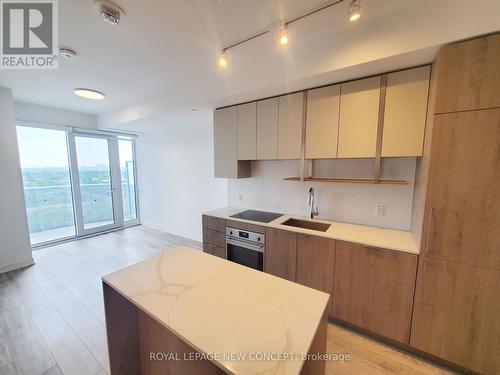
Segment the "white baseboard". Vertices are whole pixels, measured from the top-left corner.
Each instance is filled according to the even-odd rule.
[[[0,266],[0,274],[3,273],[8,272],[35,264],[33,257],[29,259],[25,260],[8,264]]]
[[[194,236],[190,234],[183,233],[173,230],[155,225],[143,220],[142,219],[141,224],[142,225],[163,232],[172,234],[192,240],[198,242],[202,243],[202,239],[196,236]]]

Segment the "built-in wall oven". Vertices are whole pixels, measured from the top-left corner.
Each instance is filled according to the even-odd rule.
[[[265,239],[265,235],[235,228],[226,227],[226,251],[227,259],[234,262],[253,268],[257,270],[263,271],[264,265]]]

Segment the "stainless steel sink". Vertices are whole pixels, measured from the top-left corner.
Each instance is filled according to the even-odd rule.
[[[331,225],[332,224],[329,224],[318,222],[306,220],[303,220],[291,218],[281,224],[284,225],[291,226],[306,229],[318,231],[325,232],[328,230]]]

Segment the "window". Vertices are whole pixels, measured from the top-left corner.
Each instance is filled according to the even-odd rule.
[[[67,238],[85,235],[122,227],[126,223],[138,223],[138,216],[135,163],[134,158],[134,138],[121,136],[100,132],[78,131],[67,128],[29,126],[22,123],[17,128],[19,148],[29,229],[31,242],[34,246]]]
[[[20,158],[29,230],[32,245],[76,235],[74,210],[66,135],[66,131],[25,127],[17,127]]]

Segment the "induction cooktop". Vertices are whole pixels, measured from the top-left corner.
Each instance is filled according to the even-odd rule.
[[[260,222],[264,223],[268,223],[284,215],[279,213],[268,212],[253,210],[246,210],[239,213],[232,215],[231,216],[231,217],[241,219]]]

